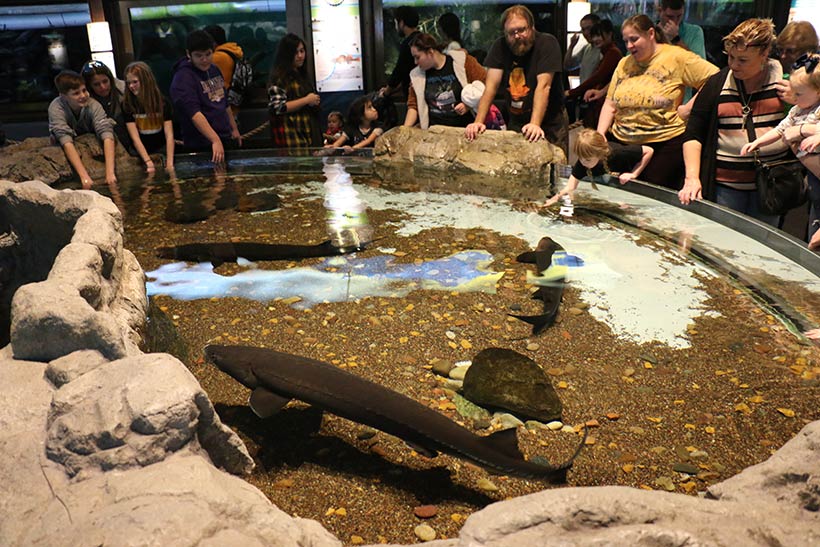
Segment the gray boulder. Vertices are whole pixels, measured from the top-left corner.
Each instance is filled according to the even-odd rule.
[[[146,466],[162,461],[172,453],[182,450],[197,453],[204,449],[215,463],[232,473],[245,474],[250,472],[254,465],[244,446],[233,431],[222,424],[202,388],[184,365],[171,356],[162,354],[149,354],[114,361],[95,367],[55,391],[48,417],[45,448],[49,459],[62,464],[69,476],[84,479],[104,471]]]
[[[501,348],[488,348],[478,353],[474,358],[464,378],[462,393],[468,400],[480,406],[504,409],[521,418],[528,418],[544,422],[561,420],[562,404],[548,377],[541,367],[531,359],[512,350]]]

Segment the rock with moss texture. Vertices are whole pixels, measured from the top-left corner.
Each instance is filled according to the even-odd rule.
[[[480,406],[507,410],[517,417],[534,419],[545,423],[561,419],[562,407],[561,402],[548,377],[541,367],[531,359],[512,350],[501,348],[488,348],[480,352],[473,358],[472,365],[468,370],[464,380],[462,394],[472,402]]]

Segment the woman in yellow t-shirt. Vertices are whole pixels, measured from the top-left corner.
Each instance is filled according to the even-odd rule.
[[[664,43],[664,36],[648,16],[641,14],[629,18],[622,24],[622,35],[630,55],[620,61],[611,80],[607,96],[599,118],[597,130],[611,140],[628,145],[648,145],[654,150],[652,159],[643,172],[642,180],[676,190],[681,189],[684,173],[682,149],[685,120],[681,115],[688,116],[687,105],[682,105],[685,87],[699,88],[718,68],[691,52],[681,47]]]

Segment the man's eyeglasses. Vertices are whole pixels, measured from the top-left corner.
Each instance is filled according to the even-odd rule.
[[[510,38],[514,38],[520,35],[522,36],[527,34],[531,28],[528,26],[522,27],[515,29],[510,29],[505,32],[506,36]]]
[[[796,60],[792,66],[792,69],[795,70],[799,68],[805,68],[806,73],[810,74],[814,71],[820,61],[820,56],[813,54],[805,53]]]
[[[96,69],[101,69],[106,68],[106,65],[100,61],[96,60],[87,61],[83,66],[80,73],[84,76],[92,74]]]

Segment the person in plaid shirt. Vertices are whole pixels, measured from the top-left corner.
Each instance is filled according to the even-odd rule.
[[[275,147],[291,149],[298,149],[323,146],[318,115],[320,99],[308,77],[306,67],[306,49],[304,41],[295,34],[289,33],[281,39],[277,51],[274,66],[272,70],[269,85],[269,109],[271,125],[271,134]]]

